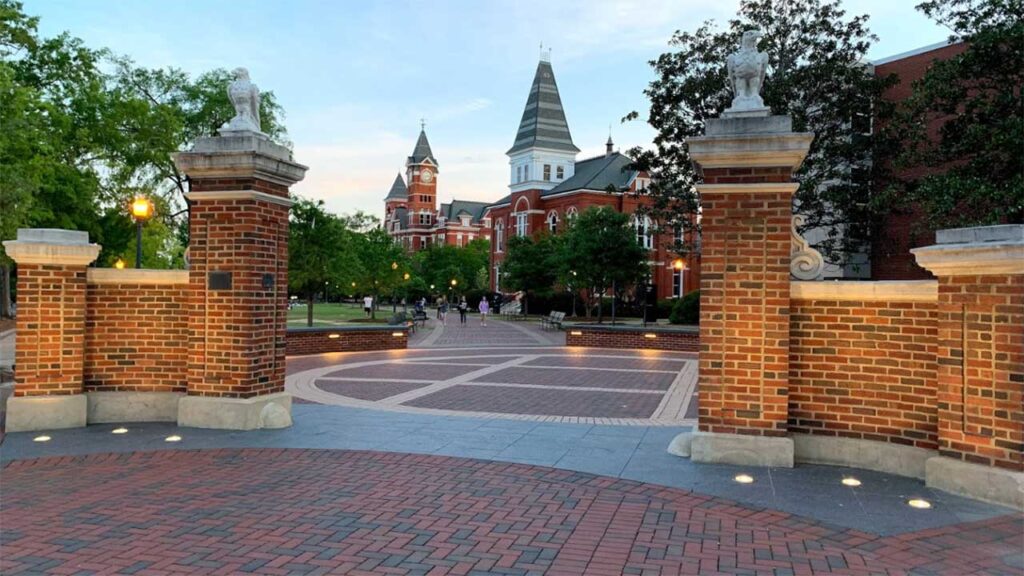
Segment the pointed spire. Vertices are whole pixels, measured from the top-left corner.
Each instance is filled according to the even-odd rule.
[[[412,154],[408,159],[407,164],[419,164],[428,158],[437,167],[438,163],[431,150],[425,131],[425,120],[421,120],[421,131]]]
[[[614,150],[614,144],[612,138],[611,129],[611,125],[609,125],[609,133],[608,138],[606,142],[606,156],[611,155]]]
[[[406,200],[408,197],[408,189],[400,172],[398,173],[394,182],[385,200]]]
[[[579,152],[578,148],[573,144],[550,61],[543,59],[543,54],[536,71],[513,147],[506,154],[512,154],[532,147],[573,152]]]

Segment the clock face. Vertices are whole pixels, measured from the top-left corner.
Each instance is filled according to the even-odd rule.
[[[421,181],[428,183],[432,181],[433,177],[432,173],[429,169],[425,169],[421,171]]]

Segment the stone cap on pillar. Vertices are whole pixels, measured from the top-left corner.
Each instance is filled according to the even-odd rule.
[[[1006,225],[939,230],[936,234],[937,244],[930,246],[912,249],[917,263],[937,276],[954,276],[999,274],[1020,275],[1024,274],[1024,224]]]
[[[771,116],[717,118],[709,119],[706,124],[705,136],[689,138],[687,142],[691,158],[698,169],[717,168],[782,167],[796,169],[805,158],[813,138],[813,133],[792,132],[792,121],[790,116]]]
[[[290,149],[272,141],[261,132],[231,131],[220,136],[199,138],[195,143],[192,150],[175,154],[174,159],[177,168],[192,178],[255,178],[288,187],[303,179],[308,167],[292,161]]]
[[[3,245],[8,256],[18,264],[69,265],[86,266],[95,261],[101,249],[100,245],[89,242],[88,232],[59,229],[18,229],[16,240],[3,241]]]

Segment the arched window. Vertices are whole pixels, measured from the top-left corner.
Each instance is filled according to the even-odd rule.
[[[570,221],[574,219],[578,216],[578,209],[574,206],[570,206],[566,211],[566,219]]]
[[[503,252],[504,230],[504,221],[500,219],[495,222],[494,227],[495,249],[496,252]]]
[[[551,233],[555,233],[557,231],[558,221],[558,216],[557,211],[552,210],[548,215],[546,220],[548,229]]]
[[[515,214],[514,212],[515,221],[516,235],[522,237],[528,235],[529,231],[529,212],[530,208],[529,201],[524,197],[520,197],[515,204]]]
[[[653,245],[653,239],[652,222],[649,216],[645,215],[634,215],[632,219],[632,224],[635,230],[638,243],[645,249],[652,249]]]

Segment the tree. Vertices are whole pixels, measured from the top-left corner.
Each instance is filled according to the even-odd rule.
[[[948,59],[934,62],[923,77],[913,85],[912,96],[898,112],[886,132],[892,139],[902,143],[895,167],[916,169],[905,171],[906,177],[895,181],[878,195],[877,203],[904,209],[914,208],[922,216],[921,227],[929,229],[1024,222],[1024,94],[1024,5],[1018,0],[929,0],[916,8],[954,32],[951,39],[966,42],[966,51]]]
[[[381,294],[392,294],[398,289],[405,272],[409,270],[406,253],[383,228],[378,227],[356,237],[356,250],[360,263],[360,271],[358,284],[362,292],[373,296],[374,304],[370,317],[376,320],[376,308]]]
[[[872,223],[871,190],[876,168],[870,161],[875,145],[870,134],[871,105],[892,80],[878,78],[862,63],[874,37],[866,28],[867,16],[847,17],[837,0],[742,0],[737,17],[722,30],[709,20],[691,32],[677,31],[669,44],[675,49],[650,62],[657,76],[645,91],[651,103],[646,121],[657,131],[653,150],[632,149],[636,169],[646,170],[653,176],[649,194],[655,199],[653,211],[660,220],[687,230],[696,227],[699,199],[694,187],[698,180],[689,156],[686,138],[703,135],[706,121],[719,115],[731,103],[732,95],[727,88],[726,56],[737,49],[743,30],[757,28],[764,34],[758,49],[768,54],[770,69],[761,95],[774,114],[791,115],[794,130],[816,134],[807,158],[796,175],[800,186],[794,197],[797,211],[806,216],[803,229],[822,228],[826,233],[823,240],[814,246],[831,262],[843,265],[855,260],[867,245]],[[678,243],[673,249],[683,255],[694,247]],[[634,111],[625,120],[639,118]]]
[[[503,284],[508,288],[523,292],[523,313],[527,314],[530,295],[548,295],[552,292],[562,267],[561,253],[555,236],[548,234],[541,234],[535,238],[527,236],[513,236],[507,240],[507,252],[502,264]]]
[[[564,235],[563,262],[569,263],[576,274],[579,284],[587,288],[591,298],[597,297],[599,324],[603,319],[601,305],[605,292],[609,289],[618,290],[636,282],[648,272],[646,261],[649,253],[637,241],[636,234],[630,226],[630,215],[599,207],[592,207],[579,214],[570,224]]]
[[[351,231],[347,230],[341,220],[325,210],[323,201],[315,201],[299,198],[291,210],[289,248],[289,289],[304,296],[307,304],[307,326],[313,326],[315,295],[326,289],[327,283],[333,283],[337,286],[346,285],[360,275],[360,262],[355,252],[355,242]]]
[[[425,284],[434,286],[443,290],[450,285],[451,280],[455,278],[461,290],[482,290],[488,287],[489,241],[477,238],[462,247],[446,245],[433,245],[416,253],[413,259],[413,266],[417,276],[423,279]]]

